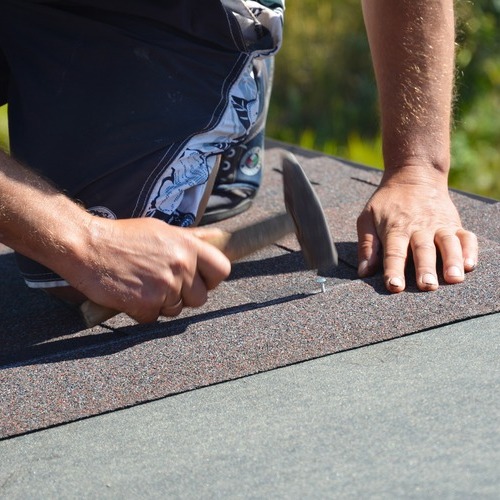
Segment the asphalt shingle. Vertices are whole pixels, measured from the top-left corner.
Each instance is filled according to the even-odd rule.
[[[476,232],[480,241],[480,264],[462,285],[443,285],[434,293],[420,293],[410,277],[406,293],[391,296],[384,289],[380,275],[359,281],[356,274],[356,217],[380,180],[381,173],[316,153],[290,148],[297,155],[322,201],[340,257],[340,264],[335,277],[328,279],[326,293],[319,293],[314,273],[305,269],[296,239],[290,237],[234,265],[231,277],[211,294],[209,302],[200,309],[186,311],[178,318],[139,326],[122,314],[95,328],[86,329],[74,312],[40,292],[27,289],[17,273],[12,253],[5,247],[0,254],[0,268],[3,278],[0,306],[2,313],[0,320],[0,437],[17,435],[260,372],[419,331],[500,310],[498,255],[500,248],[500,203],[460,193],[452,193],[466,227]],[[264,183],[251,211],[225,222],[221,226],[232,229],[283,210],[281,179],[279,171],[279,144],[269,143]]]

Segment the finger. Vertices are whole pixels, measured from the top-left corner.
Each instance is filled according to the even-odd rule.
[[[194,227],[192,228],[185,228],[189,233],[199,239],[210,242],[210,241],[215,240],[223,236],[225,232],[218,228],[212,227]]]
[[[443,274],[444,278],[447,283],[456,283],[464,281],[464,259],[462,251],[462,246],[460,240],[457,235],[445,230],[436,232],[435,243],[440,251],[443,264]]]
[[[167,285],[166,287],[164,300],[161,306],[160,313],[161,316],[174,317],[180,314],[184,305],[182,293],[182,289],[187,276],[189,276],[189,272],[185,266],[179,265],[179,266],[170,266],[170,274],[166,280]]]
[[[133,311],[124,310],[125,313],[140,324],[149,323],[155,322],[161,314],[160,307],[150,307],[146,309],[146,308],[137,309]]]
[[[427,291],[432,291],[438,289],[438,282],[436,268],[437,254],[433,234],[426,231],[417,231],[412,236],[410,243],[412,251],[415,268],[417,286],[420,290]]]
[[[151,323],[156,321],[159,316],[179,315],[180,311],[177,312],[178,306],[178,299],[174,299],[181,296],[170,290],[167,290],[168,295],[163,295],[165,301],[161,302],[160,296],[155,296],[144,293],[140,302],[134,302],[135,310],[133,311],[123,311],[139,323]],[[175,306],[170,311],[168,304]]]
[[[185,282],[182,289],[182,297],[184,306],[191,307],[199,307],[205,304],[208,298],[208,293],[207,288],[204,281],[197,272],[193,277],[192,282]]]
[[[164,270],[164,274],[159,285],[163,292],[163,300],[160,305],[158,316],[174,317],[179,315],[183,308],[182,292],[183,282],[185,278],[188,267],[183,264],[183,259],[179,259],[181,260],[175,264],[171,264],[168,268]]]
[[[462,248],[462,252],[464,264],[464,268],[465,272],[469,272],[475,269],[477,265],[478,259],[478,241],[476,235],[472,232],[461,229],[457,233],[457,237],[459,238]]]
[[[361,278],[374,274],[378,268],[380,263],[379,253],[380,249],[380,241],[378,237],[371,212],[365,210],[359,217],[357,221],[358,247],[358,276]]]
[[[179,298],[176,303],[170,305],[165,303],[162,307],[160,311],[160,315],[168,317],[173,317],[177,316],[181,313],[184,306],[183,299]]]
[[[165,294],[155,295],[149,288],[143,288],[141,295],[134,298],[130,297],[128,302],[129,303],[118,309],[124,312],[134,320],[141,324],[155,322],[161,314],[161,307],[165,300]]]
[[[228,277],[231,271],[231,264],[228,258],[219,250],[212,245],[198,239],[198,259],[197,264],[199,274],[204,283],[207,290],[212,290],[222,281]]]
[[[397,293],[405,290],[405,268],[409,245],[409,239],[407,235],[403,233],[392,232],[387,234],[385,241],[382,241],[384,252],[383,264],[384,268],[384,280],[387,288],[390,292]]]

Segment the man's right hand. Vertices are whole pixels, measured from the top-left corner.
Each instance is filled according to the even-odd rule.
[[[229,260],[218,249],[195,236],[191,230],[171,226],[160,220],[148,218],[117,220],[102,219],[92,216],[89,233],[89,239],[78,247],[74,263],[66,262],[58,272],[75,288],[96,303],[125,313],[140,323],[155,321],[160,316],[177,316],[184,307],[200,307],[207,301],[208,291],[214,288],[229,275],[231,267]]]
[[[0,241],[14,250],[40,263],[57,273],[75,289],[98,304],[124,312],[139,322],[155,321],[159,315],[175,316],[181,312],[183,306],[196,307],[203,305],[207,299],[207,293],[230,274],[230,262],[218,249],[199,238],[191,230],[170,226],[161,220],[148,218],[117,220],[110,220],[91,215],[39,176],[0,150]]]

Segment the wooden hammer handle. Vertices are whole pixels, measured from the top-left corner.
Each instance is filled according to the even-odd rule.
[[[272,244],[288,234],[295,232],[295,225],[291,217],[286,213],[282,213],[251,225],[244,227],[232,232],[221,231],[220,235],[204,238],[204,240],[222,251],[231,262],[236,261]],[[93,327],[107,320],[120,313],[120,312],[110,308],[102,306],[87,299],[80,307],[83,318],[87,327]]]

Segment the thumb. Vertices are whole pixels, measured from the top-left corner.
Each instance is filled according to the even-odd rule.
[[[198,239],[211,244],[221,250],[223,250],[231,234],[216,227],[207,228],[195,227],[193,228],[187,228],[190,234]]]

